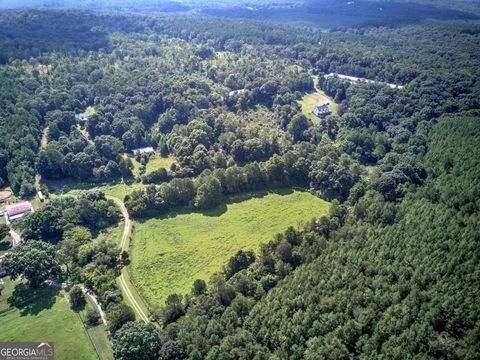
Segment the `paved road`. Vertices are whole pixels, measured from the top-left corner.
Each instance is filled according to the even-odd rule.
[[[127,270],[125,268],[120,275],[119,278],[120,287],[132,305],[135,311],[140,317],[144,322],[148,323],[149,319],[133,295],[128,285],[123,272]],[[132,221],[129,216],[128,212],[122,201],[115,197],[107,196],[110,199],[116,202],[120,208],[124,219],[124,229],[121,240],[120,245],[121,251],[128,251],[127,240],[131,229]]]
[[[385,85],[391,87],[389,88],[398,89],[403,89],[403,86],[401,85],[394,84],[376,81],[363,78],[361,78],[345,75],[333,73],[331,73],[324,76],[326,78],[337,76],[341,79],[349,81],[353,83],[360,82],[360,81],[369,83]]]

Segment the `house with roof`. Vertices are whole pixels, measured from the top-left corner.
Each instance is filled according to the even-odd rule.
[[[29,213],[34,212],[32,205],[30,202],[24,201],[26,202],[22,202],[6,206],[4,215],[5,217],[6,223],[9,224],[18,219]]]
[[[313,114],[320,118],[323,118],[331,114],[330,105],[329,103],[323,103],[325,104],[321,104],[315,107],[313,111]]]
[[[76,114],[75,113],[75,118],[77,122],[83,122],[87,121],[89,117],[87,113],[88,112],[82,112],[84,113]]]
[[[245,89],[237,89],[239,90],[234,90],[229,92],[228,95],[230,97],[244,93],[247,90]]]
[[[153,147],[145,147],[143,148],[133,149],[132,151],[133,155],[140,155],[154,152],[155,150],[154,151]]]

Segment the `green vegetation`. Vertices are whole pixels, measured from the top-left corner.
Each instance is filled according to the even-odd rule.
[[[292,225],[326,213],[328,209],[328,203],[306,192],[282,190],[277,192],[259,192],[248,195],[231,197],[226,205],[222,205],[210,211],[171,213],[160,218],[137,221],[133,233],[134,238],[132,252],[132,271],[135,283],[140,287],[147,300],[157,309],[162,305],[168,295],[172,293],[186,294],[190,291],[193,281],[198,278],[208,280],[212,274],[219,271],[226,260],[239,250],[258,249],[260,244],[269,240],[276,234],[282,232]]]
[[[121,182],[110,184],[81,183],[73,182],[66,182],[65,185],[59,185],[63,189],[62,191],[67,195],[76,195],[86,190],[97,190],[103,193],[108,196],[111,196],[118,199],[123,201],[124,197],[133,190],[142,188],[144,185],[137,183],[129,183]]]
[[[170,167],[175,161],[170,157],[163,157],[157,154],[153,154],[149,159],[145,166],[145,170],[144,174],[146,175],[152,173],[152,172],[161,168],[170,169]],[[132,158],[132,162],[134,166],[132,171],[135,176],[140,175],[139,170],[140,172],[141,163],[134,158]]]
[[[64,281],[94,290],[103,306],[113,338],[119,330],[115,352],[119,358],[203,359],[234,358],[280,359],[419,358],[478,359],[479,355],[478,261],[479,193],[478,115],[480,111],[480,28],[472,15],[420,5],[380,1],[312,1],[292,7],[263,2],[257,9],[208,8],[208,16],[118,12],[23,10],[0,13],[0,188],[11,187],[13,199],[32,199],[36,211],[13,223],[27,242],[10,250],[1,263],[12,278],[23,274],[28,281],[19,285],[17,293],[39,293],[44,279]],[[330,22],[332,28],[299,27],[249,20],[244,17]],[[311,108],[325,97],[334,99],[339,111],[321,120],[312,117]],[[125,324],[136,316],[126,304],[134,306],[137,318],[149,322],[145,312],[159,322],[160,338],[155,332],[157,328]],[[323,75],[335,72],[374,81],[355,83]],[[135,148],[154,147],[156,154],[127,157]],[[48,196],[47,185],[54,191],[41,205],[34,197],[39,188]],[[309,189],[308,193],[268,193],[279,188]],[[131,277],[142,291],[132,295],[127,284]],[[85,320],[96,325],[99,317],[89,308]],[[156,311],[145,311],[140,295],[144,295]],[[325,214],[329,214],[294,228],[296,222]],[[109,350],[101,337],[98,346],[108,359]],[[125,218],[125,231],[120,223],[119,205]],[[145,342],[136,332],[144,332],[151,338]],[[74,116],[87,110],[88,120]],[[443,20],[454,21],[422,21],[425,17]],[[146,356],[144,344],[154,351]],[[385,83],[401,84],[394,89]]]
[[[477,359],[480,354],[478,339],[480,306],[477,300],[480,286],[478,248],[480,170],[479,165],[480,118],[450,117],[444,119],[431,131],[427,154],[422,161],[429,174],[425,185],[412,189],[402,202],[389,202],[377,191],[369,190],[351,208],[332,204],[329,216],[308,224],[297,234],[287,231],[285,237],[290,245],[297,244],[293,251],[303,263],[275,286],[266,274],[281,274],[278,259],[273,270],[270,260],[288,252],[287,243],[275,243],[271,252],[263,252],[252,266],[239,272],[226,282],[215,280],[204,295],[196,296],[188,310],[180,307],[183,317],[164,332],[169,335],[173,330],[181,336],[171,336],[170,340],[178,342],[192,354],[213,359],[225,354],[239,353],[258,358],[304,359],[333,358],[397,359],[414,358]],[[265,296],[257,288],[270,289]]]
[[[5,289],[0,297],[0,341],[36,341],[43,342],[52,340],[55,344],[55,358],[61,360],[72,359],[72,354],[78,359],[86,360],[91,359],[99,359],[79,317],[70,307],[64,292],[49,288],[41,288],[34,292],[23,284],[5,279]]]

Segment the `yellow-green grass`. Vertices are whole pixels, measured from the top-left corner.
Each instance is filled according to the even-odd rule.
[[[86,360],[99,358],[79,317],[70,307],[65,294],[51,288],[42,288],[34,292],[29,289],[23,288],[27,285],[11,281],[6,278],[5,283],[5,288],[0,297],[0,341],[42,342],[53,341],[55,345],[55,358],[60,360],[79,359]],[[16,298],[17,305],[11,306],[12,298]],[[15,286],[19,286],[23,291],[14,290]]]
[[[109,184],[87,183],[77,182],[66,180],[64,181],[49,181],[48,184],[49,188],[62,193],[66,195],[77,195],[82,191],[89,190],[93,190],[100,191],[106,194],[106,195],[114,197],[123,201],[124,197],[128,194],[137,189],[144,187],[144,185],[140,183],[132,182],[127,183],[121,182]]]
[[[145,174],[148,174],[152,172],[161,168],[169,169],[174,162],[173,158],[169,157],[162,157],[158,154],[154,153],[156,154],[151,155],[150,159],[146,165]],[[132,160],[134,167],[132,171],[135,176],[139,176],[139,171],[141,164],[133,157]]]
[[[307,192],[294,191],[287,188],[274,192],[259,192],[230,198],[227,203],[207,212],[177,212],[158,218],[154,218],[143,221],[136,221],[133,235],[131,272],[135,283],[151,306],[157,309],[163,304],[167,296],[172,293],[187,294],[196,278],[207,280],[215,273],[221,270],[222,265],[239,250],[258,250],[259,244],[269,242],[275,234],[283,232],[290,226],[295,226],[314,217],[320,217],[328,212],[329,203]]]
[[[318,91],[311,93],[306,94],[302,99],[300,103],[303,114],[308,118],[314,123],[319,123],[320,119],[315,115],[313,113],[314,108],[320,104],[325,103],[329,103],[332,114],[337,114],[338,105],[322,91],[318,90]]]

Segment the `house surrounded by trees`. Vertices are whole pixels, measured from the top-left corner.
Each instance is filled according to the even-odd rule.
[[[155,150],[154,151],[153,147],[147,147],[143,148],[133,149],[132,152],[135,155],[140,155],[154,152]]]
[[[314,108],[313,113],[318,117],[323,118],[331,114],[329,103],[325,103],[319,105]]]

